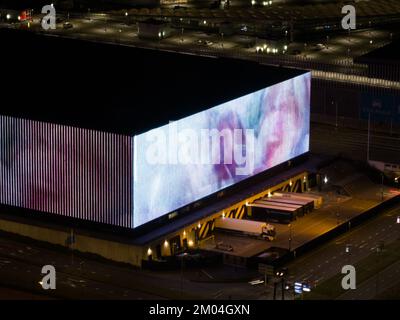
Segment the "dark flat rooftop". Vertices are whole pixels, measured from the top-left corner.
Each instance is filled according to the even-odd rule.
[[[306,71],[261,65],[254,62],[197,56],[114,45],[110,45],[38,35],[28,32],[9,30],[0,30],[3,84],[2,89],[1,114],[126,134],[137,134],[217,105],[299,75]]]

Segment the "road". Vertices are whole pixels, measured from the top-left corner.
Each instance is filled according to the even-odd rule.
[[[109,262],[76,255],[73,257],[71,253],[51,248],[47,248],[10,239],[1,235],[0,240],[0,285],[15,288],[34,294],[46,294],[52,297],[63,299],[202,299],[261,299],[265,291],[264,286],[249,286],[248,278],[252,279],[258,275],[256,271],[238,270],[227,267],[221,268],[210,268],[205,271],[197,269],[179,270],[175,271],[155,272],[144,270],[139,270],[129,266],[122,266]],[[43,276],[41,272],[42,265],[51,264],[56,268],[57,276],[57,290],[47,291],[41,289],[39,282]],[[205,273],[212,278],[227,272],[242,274],[245,279],[222,284],[218,282],[206,281],[199,277],[200,272]]]
[[[255,60],[266,63],[321,71],[317,76],[338,79],[338,74],[346,74],[354,76],[345,81],[364,82],[372,80],[364,77],[366,69],[352,63],[352,59],[391,42],[392,37],[396,37],[397,31],[382,29],[364,29],[355,31],[349,35],[338,34],[330,36],[329,41],[322,35],[318,39],[304,43],[300,41],[289,43],[284,35],[280,41],[271,41],[243,34],[243,35],[222,36],[216,33],[182,28],[176,29],[170,37],[158,40],[143,40],[138,37],[138,29],[134,20],[130,22],[126,19],[115,20],[106,15],[97,15],[74,17],[68,19],[72,24],[74,28],[64,29],[62,23],[57,24],[57,29],[45,31],[40,27],[40,17],[36,15],[30,25],[30,30],[53,35],[141,47],[145,47],[216,56],[225,56]],[[315,45],[319,43],[325,44],[326,48],[322,50],[316,50]],[[18,24],[10,25],[3,23],[3,27],[18,28]],[[299,49],[301,53],[297,56],[287,54]],[[209,45],[199,44],[197,40],[207,40]],[[255,49],[261,48],[263,52]],[[363,76],[358,78],[354,75]],[[380,84],[374,82],[375,86]]]
[[[350,290],[345,293],[338,298],[344,300],[368,300],[373,299],[380,293],[384,292],[392,287],[397,284],[400,284],[400,261],[396,261],[398,262],[392,264],[385,269],[380,272],[366,281],[362,282],[357,288],[356,290]]]
[[[145,270],[139,270],[129,266],[122,266],[112,263],[78,255],[73,256],[70,252],[19,241],[0,236],[0,283],[8,287],[19,288],[35,294],[47,294],[51,297],[66,299],[176,299],[184,298],[193,299],[272,299],[273,290],[270,283],[266,288],[263,284],[255,286],[248,285],[248,281],[262,278],[256,271],[226,267],[211,267],[204,269],[188,269],[173,271],[156,272]],[[373,251],[378,241],[383,240],[386,244],[400,237],[400,226],[395,224],[395,219],[400,213],[400,206],[397,206],[325,245],[297,259],[288,265],[292,281],[307,281],[316,284],[336,274],[344,264],[356,262],[365,257]],[[57,271],[57,289],[53,292],[43,292],[39,284],[42,277],[40,268],[46,264],[54,265]],[[228,274],[232,274],[236,280],[223,283],[211,280]],[[347,255],[345,251],[346,244],[351,244],[351,253]],[[294,298],[290,292],[286,292],[286,298]]]
[[[291,280],[296,281],[308,282],[315,286],[324,281],[341,272],[342,265],[350,264],[354,264],[368,256],[376,250],[377,244],[381,241],[388,244],[400,238],[400,225],[395,223],[397,216],[400,215],[400,204],[390,209],[386,210],[377,216],[339,237],[293,261],[287,265],[289,269]],[[364,296],[362,284],[354,292],[360,292],[360,296]],[[387,273],[382,272],[381,281],[390,281],[383,278]],[[349,245],[350,251],[346,252],[346,245]],[[382,286],[382,291],[386,286]],[[395,279],[400,281],[400,278]],[[394,283],[392,278],[392,285]]]

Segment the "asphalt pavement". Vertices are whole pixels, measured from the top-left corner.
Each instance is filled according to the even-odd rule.
[[[289,269],[290,278],[292,281],[309,282],[313,287],[341,272],[342,267],[347,264],[354,264],[367,257],[376,250],[377,246],[381,240],[387,245],[400,238],[400,225],[395,223],[397,216],[400,215],[400,204],[390,209],[385,210],[380,214],[357,227],[312,251],[296,259],[287,265]],[[360,285],[352,294],[359,292],[359,296],[366,296],[362,291],[363,285]],[[381,278],[385,278],[386,273],[382,273]],[[349,247],[348,253],[345,247]],[[382,286],[382,291],[385,287],[386,286]]]

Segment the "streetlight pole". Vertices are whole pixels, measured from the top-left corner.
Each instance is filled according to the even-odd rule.
[[[336,100],[335,104],[336,108],[335,107],[336,111],[336,119],[335,124],[336,130],[338,126],[338,103]]]
[[[368,115],[368,126],[367,143],[367,160],[369,163],[370,157],[370,118],[371,112],[369,112]]]

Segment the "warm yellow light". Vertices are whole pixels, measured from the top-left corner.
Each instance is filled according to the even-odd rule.
[[[195,243],[191,240],[190,241],[189,239],[188,244],[191,248],[194,244]]]
[[[147,253],[148,256],[152,255],[152,251],[151,248],[148,248]]]
[[[200,229],[201,225],[201,222],[200,224],[199,222],[197,227]]]
[[[186,231],[184,229],[183,234],[184,238],[186,235]]]
[[[165,240],[164,243],[164,247],[168,247],[169,244],[167,240]]]

